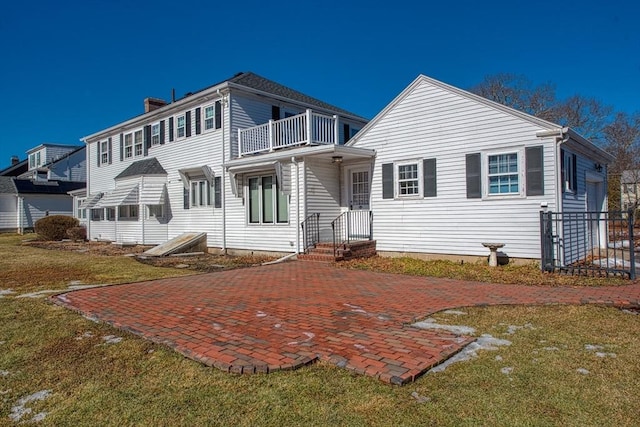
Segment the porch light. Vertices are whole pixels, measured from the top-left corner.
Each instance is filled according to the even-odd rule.
[[[595,162],[594,167],[597,172],[601,172],[603,168],[603,167],[600,163],[596,163]]]
[[[341,156],[332,156],[332,163],[338,164],[342,163],[343,159],[343,157]]]

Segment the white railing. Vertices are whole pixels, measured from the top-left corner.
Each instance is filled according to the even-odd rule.
[[[306,110],[306,112],[298,115],[275,121],[271,120],[267,123],[238,131],[239,156],[256,153],[272,151],[279,148],[313,144],[339,144],[339,138],[338,117],[315,113],[311,110]]]

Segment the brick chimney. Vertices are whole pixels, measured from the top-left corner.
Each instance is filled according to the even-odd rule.
[[[164,106],[167,105],[167,102],[161,99],[157,98],[145,98],[144,101],[144,113],[148,113]]]
[[[11,164],[12,166],[18,164],[19,162],[19,157],[17,156],[12,156],[11,159]]]

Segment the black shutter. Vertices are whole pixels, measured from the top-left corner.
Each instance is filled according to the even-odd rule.
[[[166,121],[162,120],[159,125],[160,125],[160,144],[164,144],[165,142],[165,122]]]
[[[124,157],[124,135],[122,132],[120,135],[120,161],[123,161]]]
[[[221,103],[220,101],[216,101],[214,105],[215,105],[214,109],[215,119],[215,129],[220,129],[222,126],[222,118]]]
[[[191,135],[191,111],[186,111],[185,116],[185,123],[186,121],[185,127],[186,127],[185,131],[185,135],[186,137],[190,137]]]
[[[96,148],[97,154],[97,166],[99,167],[101,164],[101,141],[98,141],[97,144],[97,150]]]
[[[526,184],[526,196],[535,196],[544,195],[544,184],[543,161],[543,146],[536,146],[534,147],[526,147],[525,152]]]
[[[566,185],[565,184],[566,180],[565,173],[565,161],[564,159],[565,153],[564,149],[560,149],[560,163],[561,183],[561,191],[564,192],[565,190]]]
[[[394,167],[393,163],[389,163],[385,164],[382,164],[382,199],[390,199],[394,198]]]
[[[169,142],[172,142],[174,139],[174,119],[175,118],[171,117],[169,119]]]
[[[197,135],[201,133],[201,108],[199,107],[195,109],[195,134]]]
[[[343,123],[343,131],[344,139],[343,143],[345,143],[349,140],[350,128],[349,124],[345,123],[344,125]]]
[[[151,125],[148,125],[144,127],[144,135],[143,133],[144,142],[143,140],[144,146],[144,150],[143,152],[144,156],[148,156],[148,149],[150,148],[151,144]]]
[[[216,176],[215,178],[214,176],[214,207],[217,208],[221,208],[222,204],[221,189],[221,178],[220,176]]]
[[[271,116],[272,114],[272,120],[280,120],[280,107],[278,106],[273,105],[271,112],[272,110]]]
[[[572,170],[569,172],[572,173],[573,179],[573,188],[571,188],[572,191],[577,192],[578,181],[577,180],[577,156],[576,154],[572,154]]]
[[[111,164],[112,164],[112,139],[110,136],[108,139],[108,163]]]
[[[189,198],[190,194],[190,190],[188,188],[184,188],[183,191],[183,205],[184,209],[189,209],[190,207],[190,202]]]
[[[430,159],[423,159],[423,197],[436,197],[437,195],[436,165],[436,158]]]
[[[481,171],[481,153],[466,154],[466,184],[467,198],[482,198]]]

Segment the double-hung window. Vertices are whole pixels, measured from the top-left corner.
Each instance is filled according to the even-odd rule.
[[[254,224],[261,224],[288,223],[288,196],[282,192],[277,183],[274,175],[266,175],[262,176],[250,177],[248,180],[248,215],[249,223]]]
[[[213,129],[215,126],[215,109],[214,105],[211,105],[204,108],[204,114],[205,130]]]
[[[191,188],[191,206],[194,207],[212,206],[212,191],[211,186],[207,180],[198,180],[190,182]]]
[[[86,198],[77,198],[76,203],[76,218],[81,219],[86,219],[86,209],[81,208],[82,204],[85,202]]]
[[[181,138],[185,137],[186,123],[185,116],[183,115],[177,117],[176,137]]]
[[[124,135],[124,157],[128,159],[129,158],[133,157],[133,133],[129,133]]]
[[[100,156],[100,163],[103,164],[107,164],[109,160],[109,144],[108,140],[104,140],[99,142]]]
[[[501,194],[520,194],[519,177],[518,153],[513,151],[512,153],[494,154],[487,155],[487,165],[488,195]]]
[[[134,132],[134,148],[135,156],[141,156],[143,153],[143,134],[142,130],[139,130]]]
[[[159,145],[160,143],[160,125],[161,124],[158,123],[151,125],[151,145]]]
[[[419,162],[410,162],[408,163],[399,163],[397,166],[397,193],[398,197],[413,196],[417,196],[421,194],[420,189],[420,179]]]

